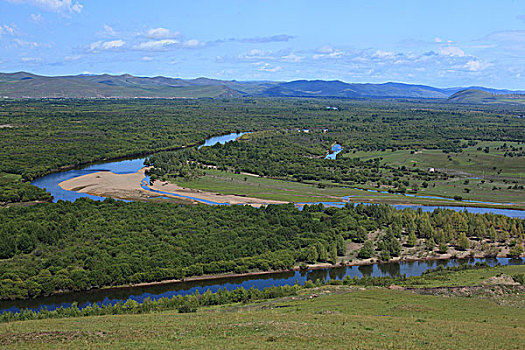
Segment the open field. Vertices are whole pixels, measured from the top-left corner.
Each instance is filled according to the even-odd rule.
[[[169,347],[188,348],[258,348],[262,349],[285,348],[349,348],[370,349],[385,348],[468,349],[491,348],[520,349],[525,341],[525,295],[511,292],[516,289],[501,287],[488,287],[472,297],[423,295],[405,290],[392,290],[385,288],[338,285],[304,289],[295,296],[249,304],[234,304],[201,308],[194,314],[179,314],[176,310],[134,315],[119,315],[15,322],[0,325],[0,344],[13,348],[108,348],[140,348],[157,349]],[[419,279],[425,287],[434,286],[479,285],[488,277],[525,271],[525,267],[521,266],[433,274]]]
[[[361,151],[349,151],[340,155],[344,157],[367,159],[382,158],[382,163],[390,165],[423,168],[421,169],[433,168],[447,170],[451,171],[456,169],[456,174],[460,174],[465,177],[474,176],[484,177],[488,179],[499,177],[514,177],[525,182],[525,164],[523,161],[523,156],[509,157],[504,157],[505,150],[501,149],[497,150],[495,148],[500,147],[505,144],[509,147],[521,148],[525,148],[523,143],[514,142],[492,141],[480,141],[474,146],[470,146],[459,153],[453,152],[449,153],[445,153],[441,150],[425,149],[414,152],[410,150],[384,151],[373,151],[369,152]],[[489,154],[482,151],[489,146]],[[478,150],[481,146],[482,150]]]
[[[486,204],[464,203],[457,201],[409,197],[398,194],[384,194],[361,191],[335,184],[329,181],[310,181],[302,183],[240,174],[212,169],[207,169],[205,176],[187,181],[182,179],[171,180],[181,187],[223,194],[234,194],[269,200],[290,201],[298,203],[309,202],[340,202],[342,197],[351,196],[350,201],[359,202],[399,204],[446,205],[491,206]],[[487,192],[488,183],[481,185],[480,180],[470,181],[473,195],[463,197],[467,199],[474,198],[482,200],[506,203],[514,202],[513,208],[525,208],[522,190],[512,190],[512,195],[495,197],[491,192]],[[463,180],[454,182],[449,182],[441,184],[423,191],[418,192],[418,195],[437,195],[451,198],[458,192],[457,188],[464,189]],[[364,188],[377,189],[371,186],[360,186]],[[473,186],[479,181],[479,186]],[[476,196],[479,192],[480,196]]]

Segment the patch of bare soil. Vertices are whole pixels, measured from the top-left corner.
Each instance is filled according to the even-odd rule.
[[[487,279],[482,282],[482,285],[488,286],[491,285],[509,285],[513,286],[520,285],[519,283],[515,281],[512,277],[504,274],[502,274],[498,276],[494,276]]]
[[[525,286],[510,284],[493,284],[495,285],[473,286],[441,287],[425,288],[407,288],[406,290],[423,295],[432,295],[450,297],[475,297],[491,299],[498,304],[522,308],[525,307],[525,299],[523,295],[525,292]]]

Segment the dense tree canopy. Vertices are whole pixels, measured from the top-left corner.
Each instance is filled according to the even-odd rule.
[[[345,254],[345,240],[361,241],[360,232],[382,230],[386,233],[378,237],[376,244],[368,243],[367,257],[373,257],[380,253],[385,257],[399,255],[399,241],[411,233],[436,245],[442,242],[461,245],[462,237],[485,236],[490,239],[489,228],[496,230],[497,239],[506,240],[510,238],[521,240],[525,231],[523,220],[493,215],[480,215],[444,210],[426,213],[409,210],[398,211],[387,205],[348,205],[342,209],[307,206],[301,211],[290,205],[272,205],[258,209],[248,206],[185,206],[155,203],[122,202],[111,200],[97,202],[81,198],[75,202],[62,202],[26,207],[4,209],[0,211],[0,298],[25,298],[50,294],[59,290],[84,290],[96,287],[177,278],[188,276],[226,272],[245,272],[255,270],[289,269],[299,262],[336,262],[337,256]]]

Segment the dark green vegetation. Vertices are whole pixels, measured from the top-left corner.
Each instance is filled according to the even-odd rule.
[[[33,186],[26,182],[22,182],[22,176],[17,174],[0,173],[0,203],[5,202],[9,203],[24,202],[42,200],[46,201],[51,199],[51,195],[44,190],[37,187]]]
[[[240,194],[271,199],[286,200],[286,196],[263,184],[257,184],[260,194],[254,193],[255,188],[248,188],[249,183],[239,183],[233,193],[228,179],[218,181],[228,176],[208,170],[210,166],[233,173],[245,172],[275,179],[309,183],[321,189],[330,188],[359,187],[393,193],[415,193],[461,199],[471,199],[522,205],[524,193],[525,155],[523,141],[525,137],[525,120],[515,117],[519,109],[502,109],[487,106],[483,112],[457,111],[453,105],[433,106],[424,110],[421,105],[380,103],[339,102],[339,110],[324,110],[312,100],[309,108],[301,109],[293,128],[272,129],[247,135],[239,142],[196,149],[156,154],[150,157],[150,163],[156,167],[151,172],[153,181],[158,178],[177,182],[180,186],[206,190],[213,188],[216,192]],[[335,141],[345,147],[335,160],[323,159]],[[320,200],[334,201],[334,192],[316,190]],[[194,181],[206,174],[204,180]],[[384,200],[387,196],[381,195],[380,200]],[[356,195],[351,189],[348,194]]]
[[[140,305],[131,302],[111,308],[90,308],[84,311],[69,309],[41,314],[46,319],[0,324],[0,344],[14,348],[22,347],[41,348],[57,345],[70,348],[119,347],[125,348],[134,347],[161,348],[171,347],[198,348],[237,348],[241,346],[249,348],[308,348],[313,347],[373,349],[382,348],[418,348],[439,349],[462,348],[494,348],[519,349],[525,340],[523,334],[525,297],[520,286],[498,285],[479,287],[486,279],[504,274],[514,276],[524,272],[523,265],[491,268],[473,268],[459,271],[449,270],[432,272],[420,277],[395,279],[386,278],[337,281],[327,286],[309,283],[304,287],[271,288],[262,292],[241,290],[167,299]],[[394,290],[372,286],[386,286],[393,283],[407,287],[420,286],[435,286],[451,295],[447,298],[431,295],[433,290],[418,288],[412,291]],[[24,313],[19,319],[33,319],[36,314]],[[459,281],[462,289],[454,289]]]
[[[375,183],[392,178],[399,179],[405,176],[414,177],[428,181],[439,178],[438,174],[419,169],[407,168],[393,168],[389,166],[380,164],[380,158],[361,161],[357,158],[340,158],[336,160],[323,159],[330,146],[329,142],[337,132],[327,136],[323,132],[300,134],[294,130],[286,132],[263,133],[259,135],[250,136],[248,142],[232,142],[225,145],[217,145],[213,147],[206,147],[200,150],[188,150],[184,152],[173,152],[156,154],[150,157],[150,161],[156,167],[150,172],[158,176],[175,177],[194,177],[204,173],[199,164],[212,165],[225,170],[231,169],[235,172],[246,172],[262,176],[301,182],[311,180],[317,181],[326,180],[341,184],[365,184],[369,182]],[[343,137],[341,133],[337,136]]]
[[[525,119],[516,117],[521,111],[517,106],[477,106],[474,112],[470,106],[422,102],[371,101],[307,99],[246,99],[223,100],[5,100],[0,103],[0,175],[5,178],[0,193],[10,192],[0,201],[47,199],[45,194],[36,192],[29,196],[26,190],[10,180],[19,175],[26,181],[63,167],[74,166],[98,160],[141,154],[196,144],[209,136],[239,130],[256,131],[250,137],[250,141],[211,149],[204,149],[198,154],[179,152],[154,157],[160,175],[190,177],[204,173],[186,169],[186,160],[206,161],[236,171],[248,170],[255,173],[296,181],[310,179],[337,185],[359,184],[398,192],[419,190],[429,194],[437,179],[448,180],[451,172],[430,174],[428,167],[435,167],[432,159],[422,163],[393,164],[382,160],[386,155],[401,151],[415,153],[424,150],[445,153],[451,169],[464,171],[459,178],[472,176],[470,164],[477,164],[478,154],[491,156],[474,171],[490,171],[492,176],[500,176],[491,195],[508,192],[501,200],[515,201],[522,191],[523,143],[525,136]],[[322,159],[334,141],[343,144],[344,150],[333,163]],[[472,197],[460,187],[448,190],[447,196]],[[455,158],[471,148],[473,153],[456,164]],[[359,152],[376,152],[375,156],[359,160]],[[509,147],[504,151],[494,151],[505,144]],[[314,186],[327,186],[315,182]]]
[[[159,76],[150,78],[146,77],[137,77],[127,74],[116,76],[106,74],[100,75],[87,75],[52,77],[46,77],[24,72],[16,73],[0,73],[0,97],[6,96],[13,98],[25,97],[40,98],[127,98],[146,97],[169,98],[190,98],[207,97],[216,98],[249,96],[292,97],[384,98],[423,98],[444,99],[462,88],[441,89],[428,86],[396,83],[376,84],[355,84],[338,81],[327,81],[317,80],[311,81],[301,80],[289,82],[250,82],[226,81],[203,78],[187,80],[170,78]],[[496,92],[501,93],[510,91],[481,88],[489,92]]]
[[[467,89],[458,92],[450,96],[448,99],[449,102],[458,103],[476,104],[489,103],[508,103],[525,104],[525,94],[495,94],[485,91],[477,89]]]
[[[187,276],[233,272],[239,273],[293,268],[299,262],[324,262],[337,263],[346,252],[347,242],[364,243],[362,258],[379,258],[383,260],[402,255],[402,244],[413,245],[412,238],[424,241],[426,252],[433,252],[438,246],[455,247],[460,251],[470,248],[471,241],[483,248],[487,256],[493,256],[499,252],[498,243],[509,249],[509,255],[518,256],[523,253],[524,220],[492,215],[477,215],[446,210],[424,213],[410,210],[398,211],[387,205],[349,205],[342,209],[306,206],[302,212],[290,205],[272,205],[258,209],[247,206],[183,206],[155,203],[126,203],[109,200],[98,202],[82,199],[73,203],[63,202],[20,208],[7,208],[0,212],[0,299],[30,298],[62,291],[86,290],[97,287],[180,278]]]

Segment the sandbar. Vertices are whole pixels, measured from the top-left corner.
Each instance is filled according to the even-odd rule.
[[[132,174],[117,174],[107,171],[103,171],[89,174],[63,181],[59,185],[62,189],[100,196],[135,200],[165,197],[185,200],[194,203],[203,203],[210,202],[258,206],[270,204],[282,204],[288,202],[255,198],[232,194],[221,194],[184,188],[172,183],[161,181],[155,181],[153,185],[149,185],[148,188],[164,193],[158,193],[141,187],[141,182],[145,177],[145,171],[149,168],[145,167]]]

